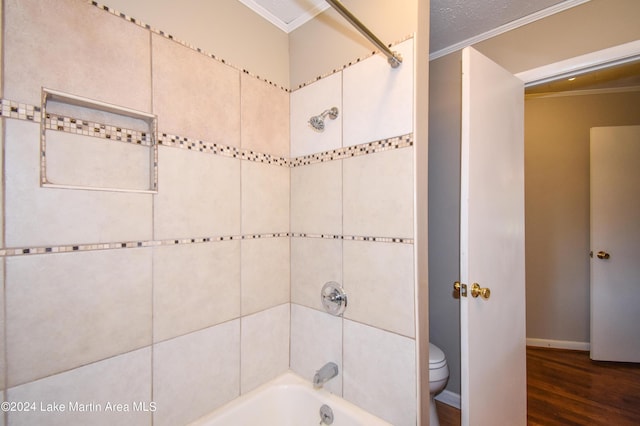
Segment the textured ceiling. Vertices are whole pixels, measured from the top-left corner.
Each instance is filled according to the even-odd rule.
[[[488,32],[511,22],[525,17],[550,7],[564,2],[564,0],[430,0],[431,13],[430,32],[430,51],[435,52]]]

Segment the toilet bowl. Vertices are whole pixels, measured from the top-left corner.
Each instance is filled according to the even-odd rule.
[[[430,396],[430,426],[439,426],[439,422],[435,404],[435,396],[441,392],[446,386],[449,376],[449,370],[444,352],[434,344],[430,343],[429,346],[429,374]]]

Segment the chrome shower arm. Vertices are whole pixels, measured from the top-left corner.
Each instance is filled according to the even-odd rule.
[[[384,55],[388,57],[388,62],[392,68],[397,68],[402,62],[402,58],[400,54],[392,51],[379,39],[347,9],[345,7],[339,0],[326,0],[330,5],[348,21],[366,38],[381,50]]]
[[[336,119],[338,115],[339,112],[337,107],[333,107],[330,109],[328,109],[322,112],[320,115],[323,119],[327,114],[332,119]]]

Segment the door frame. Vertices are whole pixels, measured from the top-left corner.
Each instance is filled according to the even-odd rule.
[[[606,68],[640,59],[640,40],[634,41],[578,56],[525,71],[514,74],[525,83],[525,88],[555,80],[567,78],[587,72]]]

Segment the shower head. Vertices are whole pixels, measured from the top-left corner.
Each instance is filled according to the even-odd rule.
[[[309,119],[309,123],[315,130],[320,132],[324,131],[325,124],[324,121],[324,117],[328,115],[332,120],[337,118],[339,111],[337,107],[331,107],[333,108],[323,111],[321,114],[314,116]]]

